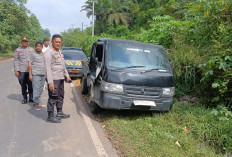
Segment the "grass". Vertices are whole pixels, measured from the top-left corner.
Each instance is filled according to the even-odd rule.
[[[14,55],[13,51],[12,53],[1,53],[0,51],[0,59],[5,58],[10,58],[14,56]]]
[[[219,156],[232,157],[232,113],[225,108],[218,110],[205,108],[202,104],[187,104],[183,105],[180,103],[176,103],[170,112],[166,113],[158,113],[152,114],[151,112],[129,111],[121,111],[105,110],[100,114],[96,115],[96,119],[100,122],[108,138],[116,149],[119,156],[138,156],[145,157],[143,156],[162,157],[180,157],[184,156],[193,157],[210,157]],[[80,91],[81,86],[80,80],[76,80],[75,84]],[[174,143],[177,141],[181,144],[181,149]],[[185,125],[189,129],[185,132]]]
[[[231,147],[229,147],[232,137],[231,130],[232,132],[231,121],[221,122],[211,114],[212,110],[205,108],[199,104],[194,106],[189,104],[183,105],[175,104],[170,112],[166,113],[161,113],[151,114],[151,112],[123,111],[118,111],[106,110],[102,113],[96,116],[96,117],[101,123],[106,133],[120,156],[142,156],[140,157],[148,156],[161,157],[159,156],[176,157],[188,156],[193,157],[206,157],[223,156],[222,153],[231,152]],[[180,143],[181,147],[179,147],[175,144],[176,140]],[[185,132],[185,125],[189,129]],[[227,136],[222,138],[220,137],[226,135]]]

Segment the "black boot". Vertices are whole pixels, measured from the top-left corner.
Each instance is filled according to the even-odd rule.
[[[25,98],[22,100],[22,104],[26,104],[27,102],[27,96],[22,96]]]
[[[27,99],[23,99],[22,102],[22,104],[26,104],[27,103]]]
[[[57,108],[57,113],[56,117],[63,118],[70,118],[70,115],[68,114],[64,114],[62,110],[62,108]]]
[[[31,95],[33,94],[29,95],[29,102],[34,102],[33,99],[33,95]]]
[[[48,111],[48,116],[47,120],[48,122],[57,123],[61,123],[61,120],[55,117],[53,112],[52,111]]]

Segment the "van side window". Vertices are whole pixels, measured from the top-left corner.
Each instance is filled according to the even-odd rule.
[[[95,49],[96,47],[96,51],[95,60],[98,62],[102,62],[103,54],[103,45],[96,45]]]

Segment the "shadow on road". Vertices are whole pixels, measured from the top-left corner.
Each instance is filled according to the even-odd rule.
[[[41,107],[41,110],[39,111],[35,110],[33,106],[33,103],[27,103],[30,107],[30,109],[28,111],[30,114],[45,121],[47,120],[47,108],[45,107]]]
[[[29,102],[27,102],[27,104],[30,108],[28,111],[30,114],[36,117],[46,121],[47,117],[47,109],[46,107],[42,107],[40,111],[36,111],[33,107],[33,103]],[[8,99],[15,100],[19,101],[21,105],[21,102],[23,98],[21,94],[11,94],[7,96]]]
[[[82,114],[86,114],[86,116],[87,116],[91,119],[95,121],[96,121],[95,117],[91,112],[89,108],[88,104],[86,100],[80,92],[80,89],[78,87],[74,87],[72,91],[73,95],[77,94],[74,91],[75,89],[78,95],[77,97],[72,97],[72,99],[71,99],[76,105],[76,109],[77,113],[81,116],[79,117],[82,117]],[[82,110],[81,108],[82,105]]]
[[[20,102],[23,100],[23,96],[20,94],[11,94],[7,96],[7,98],[12,100],[16,100]]]
[[[76,105],[76,110],[79,116],[82,117],[81,112],[80,114],[81,110],[76,99],[74,98],[76,97],[72,97],[71,99],[74,104],[76,104],[75,107]],[[73,94],[75,94],[74,91]]]

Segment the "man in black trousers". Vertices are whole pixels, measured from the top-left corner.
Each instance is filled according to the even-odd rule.
[[[45,74],[48,84],[48,89],[49,97],[47,105],[48,116],[47,121],[55,123],[59,123],[61,122],[61,118],[68,118],[71,116],[68,114],[64,114],[63,111],[64,91],[64,80],[66,79],[67,82],[71,82],[71,78],[70,78],[65,66],[63,55],[61,49],[60,51],[62,41],[62,37],[57,34],[52,36],[52,47],[50,47],[46,50],[44,54]],[[55,118],[54,113],[54,106],[56,106],[57,110],[57,114]]]
[[[25,36],[24,35],[21,39],[21,41],[22,47],[20,47],[15,50],[14,57],[14,66],[15,76],[18,77],[19,83],[20,83],[23,97],[22,104],[26,104],[28,99],[27,100],[27,95],[29,92],[29,102],[33,102],[33,92],[32,83],[29,79],[28,65],[29,57],[30,59],[30,54],[34,51],[32,47],[28,46],[29,44],[29,38]]]

